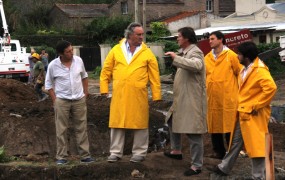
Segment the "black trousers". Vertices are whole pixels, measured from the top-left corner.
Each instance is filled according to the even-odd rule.
[[[213,133],[212,135],[211,133],[211,138],[214,152],[222,156],[224,156],[227,150],[225,147],[225,143],[228,147],[229,145],[230,137],[230,133]],[[225,134],[225,139],[224,137]]]

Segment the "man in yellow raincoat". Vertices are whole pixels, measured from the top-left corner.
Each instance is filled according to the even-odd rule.
[[[270,74],[270,73],[266,65],[257,57],[258,53],[258,50],[256,46],[253,42],[244,42],[238,48],[238,56],[240,63],[244,65],[244,67],[240,73],[239,78],[238,113],[239,117],[235,123],[234,133],[232,139],[229,152],[225,156],[220,164],[212,170],[221,175],[228,175],[232,169],[241,149],[242,149],[243,145],[252,161],[252,179],[265,179],[265,134],[268,133],[268,126],[270,115],[270,103],[276,91],[276,85]]]
[[[155,101],[161,99],[161,90],[158,64],[154,55],[148,47],[142,42],[143,40],[144,31],[141,24],[137,23],[131,23],[127,28],[125,32],[125,38],[121,40],[119,44],[112,48],[105,60],[103,68],[100,77],[100,90],[101,94],[108,94],[108,84],[112,81],[113,87],[111,104],[110,109],[110,113],[109,126],[111,129],[110,156],[108,158],[108,162],[117,162],[123,155],[123,150],[125,138],[125,129],[130,129],[134,130],[134,138],[131,162],[140,162],[144,160],[147,153],[149,136],[148,131],[149,116],[148,95],[148,90],[147,86],[149,82],[152,92],[152,99]]]
[[[210,34],[209,41],[212,51],[205,56],[206,72],[207,101],[208,105],[207,118],[208,132],[212,133],[211,136],[214,153],[209,157],[221,159],[224,157],[227,148],[225,148],[224,136],[225,134],[226,142],[229,145],[230,133],[233,128],[236,117],[237,102],[238,90],[238,75],[241,68],[242,67],[239,61],[235,52],[234,52],[224,45],[225,43],[225,39],[224,34],[219,31],[215,31]]]

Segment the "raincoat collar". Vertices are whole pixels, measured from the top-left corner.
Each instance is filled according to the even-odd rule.
[[[126,42],[126,38],[122,38],[124,39],[120,40],[119,45],[121,49],[125,59],[126,63],[127,63],[127,50]],[[134,59],[143,51],[148,47],[146,45],[143,41],[140,48],[136,53],[136,55],[135,53],[130,62],[130,63],[127,64],[130,64],[131,64]]]
[[[228,47],[224,45],[223,48],[222,52],[219,54],[221,55],[230,49]],[[214,52],[214,49],[212,49],[212,54],[215,60],[216,59],[218,58]]]
[[[240,88],[248,78],[249,76],[255,68],[257,68],[257,72],[258,72],[259,68],[264,68],[268,70],[268,67],[264,64],[262,60],[261,60],[257,57],[253,62],[253,64],[249,67],[248,67],[246,76],[243,79],[242,76],[245,70],[245,68],[244,66],[240,72],[239,80],[240,82]]]

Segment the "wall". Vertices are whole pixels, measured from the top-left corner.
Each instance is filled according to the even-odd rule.
[[[165,70],[165,65],[163,57],[164,56],[164,52],[163,50],[165,46],[163,45],[165,44],[159,43],[147,43],[148,47],[150,48],[157,58],[158,60],[160,72],[164,72]]]
[[[57,7],[53,7],[49,15],[50,25],[57,28],[70,28],[74,31],[80,32],[83,30],[84,26],[91,23],[94,18],[90,18],[72,17],[68,17],[68,15],[63,12],[58,8]]]
[[[206,0],[192,1],[194,0],[184,0],[184,3],[187,11],[197,11],[199,10],[204,11],[206,8]]]
[[[146,7],[146,12],[147,10],[146,16],[146,20],[147,22],[152,20],[164,17],[169,17],[167,16],[172,15],[179,12],[189,10],[187,11],[191,10],[183,4],[148,4],[147,2]],[[121,4],[122,0],[118,1],[111,7],[109,11],[111,16],[115,16],[122,15],[121,10]],[[128,15],[133,15],[134,17],[134,0],[127,0],[128,4]],[[142,4],[139,4],[139,22],[142,22]],[[199,4],[201,3],[196,3]]]
[[[249,15],[257,11],[262,8],[265,4],[265,0],[236,0],[236,9],[235,7],[237,15],[240,16]]]
[[[68,21],[69,23],[67,15],[62,12],[61,10],[56,7],[52,8],[52,9],[49,15],[50,26],[51,25],[57,28],[62,27],[64,27],[68,26]]]
[[[73,48],[73,54],[77,56],[80,56],[80,48],[83,46],[72,46]]]
[[[147,22],[150,21],[160,18],[170,17],[169,16],[169,15],[173,15],[179,12],[184,11],[186,7],[182,4],[147,4],[146,9],[147,13],[146,14],[146,20]],[[142,7],[140,9],[140,20],[142,20]],[[139,5],[143,6],[141,4]]]
[[[193,28],[193,29],[197,29],[202,28],[201,25],[201,21],[200,14],[198,14],[190,17],[188,17],[184,18],[170,23],[168,23],[167,27],[169,31],[170,31],[172,35],[173,34],[177,33],[178,29],[183,28],[181,27],[189,26]]]
[[[100,45],[101,59],[101,67],[103,67],[104,62],[106,57],[107,57],[108,54],[111,49],[111,45],[109,44],[100,44],[99,47]]]

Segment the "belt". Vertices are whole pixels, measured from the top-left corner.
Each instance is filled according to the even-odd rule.
[[[60,100],[72,102],[74,101],[78,101],[82,99],[69,99],[59,98]]]

